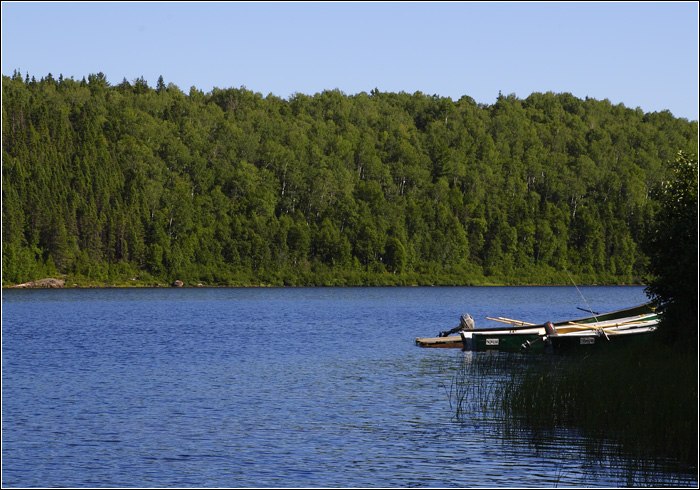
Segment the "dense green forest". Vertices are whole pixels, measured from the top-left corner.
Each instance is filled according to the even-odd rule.
[[[187,94],[160,78],[153,88],[142,78],[110,85],[101,72],[81,81],[48,75],[38,80],[17,73],[2,78],[2,285],[65,274],[71,284],[157,284],[181,280],[187,285],[542,284],[569,283],[569,274],[580,283],[638,283],[646,281],[648,259],[640,245],[658,204],[652,191],[670,175],[668,165],[680,151],[697,154],[698,124],[665,112],[649,113],[594,99],[581,100],[568,93],[534,93],[524,99],[500,95],[493,105],[479,104],[466,95],[456,101],[435,95],[378,92],[349,95],[334,89],[311,96],[297,93],[285,99],[241,88],[213,89],[209,94],[192,87]]]

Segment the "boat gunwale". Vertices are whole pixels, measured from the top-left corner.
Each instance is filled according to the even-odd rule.
[[[632,307],[602,314],[574,319],[552,322],[555,327],[560,326],[566,326],[571,323],[590,323],[592,327],[602,324],[599,326],[607,326],[612,325],[610,322],[627,319],[640,319],[649,316],[658,316],[652,303],[644,303],[639,305]],[[462,331],[478,333],[512,332],[542,328],[546,325],[546,321],[544,323],[524,325],[511,324],[509,328],[502,328],[496,327],[467,329]],[[622,316],[613,316],[637,310],[641,310],[646,307],[648,308],[648,312],[626,317]],[[597,320],[602,317],[606,317],[606,320]],[[608,325],[601,325],[604,323],[608,323]]]

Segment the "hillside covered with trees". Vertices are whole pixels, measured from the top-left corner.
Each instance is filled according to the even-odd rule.
[[[697,155],[698,124],[664,112],[648,113],[593,99],[582,100],[567,93],[534,93],[524,99],[501,95],[493,105],[479,104],[466,95],[458,100],[423,94],[370,92],[349,96],[338,90],[283,99],[242,88],[215,89],[206,94],[192,86],[188,94],[160,78],[153,88],[142,78],[111,85],[100,72],[80,81],[49,75],[38,80],[17,73],[2,78],[2,279],[4,285],[64,274],[77,284],[157,284],[181,280],[187,285],[538,284],[569,283],[569,273],[580,283],[638,283],[646,281],[648,259],[641,244],[658,203],[653,192],[670,175],[668,165],[680,151]]]

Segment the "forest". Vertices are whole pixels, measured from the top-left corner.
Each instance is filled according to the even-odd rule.
[[[243,87],[184,92],[161,77],[153,87],[143,77],[113,85],[100,72],[79,80],[49,74],[39,79],[17,72],[2,79],[2,284],[9,285],[46,277],[65,277],[69,286],[121,285],[150,286],[181,281],[187,286],[220,286],[572,284],[646,284],[649,260],[642,246],[659,204],[655,192],[670,176],[669,164],[681,151],[697,155],[698,122],[675,117],[668,111],[647,113],[605,100],[579,99],[569,93],[533,93],[524,99],[501,93],[493,104],[478,103],[466,95],[455,101],[437,95],[378,92],[347,95],[337,88],[312,95],[266,96]]]

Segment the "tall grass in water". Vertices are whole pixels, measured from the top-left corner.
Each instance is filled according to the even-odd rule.
[[[451,409],[454,414],[454,419],[458,421],[493,421],[494,415],[500,416],[502,394],[505,385],[511,383],[510,373],[515,369],[522,368],[529,359],[526,357],[493,351],[475,353],[467,352],[457,368],[449,388],[445,387]]]
[[[561,444],[567,452],[580,451],[580,458],[593,464],[602,463],[616,473],[622,486],[686,486],[697,479],[698,433],[698,402],[697,353],[691,352],[679,353],[667,347],[655,347],[654,349],[621,351],[609,356],[586,357],[546,355],[536,356],[494,352],[467,352],[454,369],[451,386],[445,386],[454,420],[495,426],[506,440],[527,441],[535,451],[549,451]]]
[[[531,364],[519,373],[513,371],[494,402],[501,414],[509,420],[534,430],[573,427],[579,429],[593,441],[605,438],[615,441],[628,453],[634,457],[649,459],[669,458],[697,469],[698,447],[698,363],[697,352],[689,350],[682,352],[657,344],[637,350],[622,350],[611,355],[581,358],[552,356]]]

